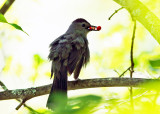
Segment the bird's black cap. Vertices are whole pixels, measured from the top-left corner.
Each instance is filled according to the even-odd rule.
[[[75,20],[74,19],[73,23],[77,22],[81,23],[84,22],[89,23],[89,22],[82,18],[79,18]]]

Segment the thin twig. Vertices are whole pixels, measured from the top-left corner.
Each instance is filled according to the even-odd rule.
[[[2,81],[0,81],[0,85],[2,88],[2,89],[6,91],[7,90],[9,90],[7,88]]]
[[[115,69],[114,70],[119,76],[119,72]]]
[[[117,10],[115,10],[115,12],[107,19],[109,20],[119,11],[125,7],[122,7]]]
[[[131,63],[130,76],[132,78],[134,70],[134,66],[133,53],[134,42],[136,29],[136,21],[134,19],[134,25],[132,39],[131,44],[131,48],[130,55]]]
[[[130,56],[131,64],[130,73],[130,77],[132,80],[134,70],[134,66],[133,53],[134,42],[136,29],[136,20],[132,20],[134,21],[133,34],[132,33],[131,47]],[[131,110],[134,111],[134,107],[133,98],[133,88],[131,85],[130,90],[130,98],[131,106]]]
[[[24,106],[24,104],[27,100],[28,99],[23,99],[25,100],[22,100],[22,101],[16,108],[17,111],[23,104]]]
[[[130,87],[130,100],[131,106],[131,110],[134,111],[134,107],[133,98],[133,87]]]
[[[131,67],[128,68],[120,75],[119,76],[120,79],[128,70],[130,70]]]

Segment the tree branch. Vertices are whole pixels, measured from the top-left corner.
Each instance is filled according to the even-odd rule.
[[[83,89],[88,88],[105,87],[131,87],[129,86],[136,87],[142,87],[150,89],[159,89],[160,87],[160,79],[153,79],[135,78],[131,78],[133,79],[127,78],[98,78],[94,79],[91,79],[79,80],[75,86],[75,81],[69,81],[68,84],[68,90]],[[52,84],[48,85],[46,85],[33,88],[33,87],[31,88],[23,89],[9,90],[1,92],[0,93],[0,100],[16,99],[20,98],[21,99],[31,99],[31,98],[47,94],[49,94],[50,90]],[[152,84],[152,86],[143,86],[145,85],[149,85]]]
[[[16,99],[18,102],[21,102],[20,105],[19,105],[16,108],[17,111],[21,106],[24,105],[24,107],[28,108],[30,110],[35,112],[37,112],[33,109],[25,104],[24,104],[25,102],[23,102],[23,99],[22,102],[21,101],[20,99]],[[8,91],[8,89],[2,81],[0,81],[0,85],[5,91]],[[21,104],[23,104],[21,105]],[[22,102],[23,102],[23,103]]]
[[[15,0],[7,0],[0,10],[0,12],[4,15],[13,3]]]

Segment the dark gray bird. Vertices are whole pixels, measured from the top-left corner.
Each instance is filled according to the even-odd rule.
[[[96,27],[97,26],[91,26],[91,24],[84,19],[82,18],[78,18],[72,22],[66,33],[62,35],[55,40],[50,44],[50,52],[48,58],[52,61],[51,70],[51,77],[52,77],[54,73],[54,79],[50,93],[47,103],[47,106],[48,108],[53,110],[55,106],[59,105],[63,105],[65,106],[67,102],[67,76],[68,72],[70,74],[74,73],[74,78],[77,80],[82,67],[83,66],[84,66],[89,62],[90,56],[87,37],[88,32],[93,31],[97,31],[101,29],[101,27],[100,26]],[[59,101],[57,96],[63,96],[63,99],[60,97]]]

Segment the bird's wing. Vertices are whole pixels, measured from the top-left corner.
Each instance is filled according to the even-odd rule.
[[[79,62],[78,62],[74,71],[74,79],[77,79],[79,76],[79,74],[83,65],[84,61],[84,57],[83,56]]]
[[[70,54],[72,51],[72,46],[70,40],[66,39],[71,36],[63,35],[61,36],[55,40],[50,44],[50,53],[48,57],[50,61],[51,60],[52,61],[51,74],[51,78],[53,74],[53,73],[58,71],[59,72],[62,66],[62,65],[67,66],[68,62],[68,58]]]
[[[67,67],[70,74],[74,73],[73,72],[76,68],[79,62],[79,60],[80,62],[82,57],[83,59],[83,55],[85,51],[85,42],[83,37],[81,36],[77,37],[75,37],[72,41],[72,51],[69,56],[68,65],[68,67]]]
[[[86,65],[89,61],[90,57],[90,54],[88,46],[88,41],[85,37],[84,42],[84,46],[82,45],[84,51],[80,60],[79,62],[78,60],[78,62],[75,69],[74,74],[74,78],[77,79],[81,70],[82,66]]]

